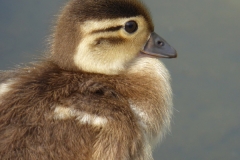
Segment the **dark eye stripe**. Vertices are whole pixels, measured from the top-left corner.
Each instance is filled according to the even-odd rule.
[[[114,26],[116,27],[111,27],[104,29],[99,30],[95,30],[91,32],[93,34],[101,32],[113,32],[121,29],[123,27],[121,26]]]
[[[101,37],[97,39],[96,40],[96,45],[98,45],[105,42],[113,44],[117,44],[122,43],[126,40],[124,38],[112,37]]]

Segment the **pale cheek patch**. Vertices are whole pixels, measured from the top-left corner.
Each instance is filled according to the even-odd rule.
[[[54,111],[54,119],[61,120],[65,120],[69,119],[74,118],[81,124],[89,124],[95,126],[104,126],[108,121],[106,117],[99,116],[90,114],[85,112],[76,110],[72,108],[68,108],[64,107],[60,106],[62,107],[56,107]]]
[[[78,68],[87,72],[99,73],[103,74],[112,75],[118,74],[126,69],[126,67],[137,55],[144,45],[150,33],[147,28],[147,24],[145,20],[142,16],[137,16],[135,17],[125,18],[109,19],[97,21],[93,20],[86,21],[82,24],[80,28],[82,36],[81,41],[77,47],[76,52],[74,56],[74,63]],[[135,20],[138,24],[138,30],[134,34],[130,34],[125,31],[123,27],[118,30],[114,31],[103,31],[109,28],[120,26],[124,26],[126,22],[131,20]],[[99,30],[101,32],[95,32]]]

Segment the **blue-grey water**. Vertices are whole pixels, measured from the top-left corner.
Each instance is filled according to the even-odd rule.
[[[236,160],[240,159],[240,43],[240,0],[235,0],[144,0],[152,14],[155,25],[155,31],[169,42],[178,51],[179,57],[176,59],[170,59],[163,60],[172,75],[172,83],[174,95],[174,114],[171,133],[168,134],[163,142],[155,149],[154,156],[156,160]],[[20,64],[32,61],[40,57],[42,53],[46,51],[47,41],[60,7],[67,1],[65,0],[30,0],[0,0],[0,70],[11,69]]]

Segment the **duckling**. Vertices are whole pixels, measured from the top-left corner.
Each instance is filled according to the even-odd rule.
[[[152,151],[157,142],[161,140],[169,129],[172,112],[172,93],[170,83],[170,76],[166,68],[158,58],[175,58],[178,54],[166,41],[155,33],[153,23],[149,13],[142,2],[135,0],[72,0],[67,3],[58,19],[53,36],[49,55],[40,61],[32,64],[27,67],[20,68],[13,71],[2,71],[0,75],[0,159],[31,159],[42,160],[51,159],[58,160],[62,159],[75,160],[153,160]]]

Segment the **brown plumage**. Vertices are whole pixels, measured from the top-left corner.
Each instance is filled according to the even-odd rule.
[[[51,54],[43,60],[30,66],[12,71],[1,72],[0,81],[0,159],[44,160],[48,159],[61,160],[65,159],[72,160],[152,160],[152,150],[158,140],[165,134],[169,127],[172,111],[172,103],[168,72],[162,63],[155,57],[146,56],[141,51],[154,29],[149,15],[143,4],[136,0],[71,0],[60,16],[53,38]],[[126,27],[117,27],[133,19],[138,25],[137,31],[130,34],[126,32]]]

